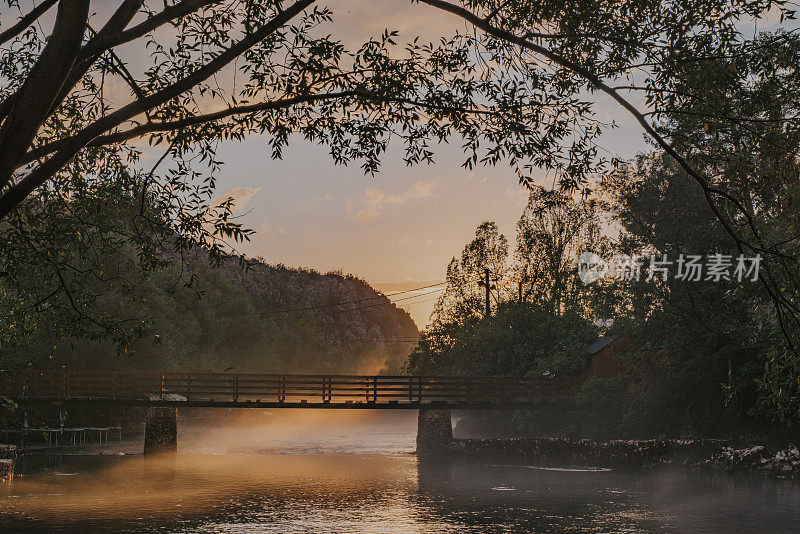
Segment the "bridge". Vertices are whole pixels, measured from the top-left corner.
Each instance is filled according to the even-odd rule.
[[[496,377],[350,375],[248,374],[123,371],[23,370],[19,371],[0,371],[0,395],[24,405],[61,404],[82,405],[101,404],[164,407],[218,407],[384,409],[416,409],[435,406],[457,409],[520,409],[545,402],[575,398],[581,383],[576,379]]]
[[[129,371],[27,370],[0,371],[0,394],[26,408],[54,406],[140,406],[149,408],[145,424],[145,453],[171,451],[177,448],[177,407],[389,409],[419,409],[418,450],[436,450],[439,442],[452,438],[449,409],[470,410],[477,409],[510,410],[528,409],[575,398],[580,388],[581,378],[464,377],[453,376],[329,375],[205,373]]]

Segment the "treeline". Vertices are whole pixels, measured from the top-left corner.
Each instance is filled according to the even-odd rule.
[[[122,346],[110,339],[89,339],[72,335],[43,316],[12,342],[0,346],[0,368],[19,368],[31,363],[36,368],[160,370],[222,372],[396,373],[414,343],[385,343],[387,339],[416,339],[417,330],[410,316],[359,278],[338,273],[322,274],[314,271],[267,265],[262,261],[250,260],[246,269],[230,259],[213,268],[203,253],[197,253],[182,264],[176,261],[137,282],[135,291],[105,291],[94,303],[94,308],[111,310],[122,321],[136,322],[141,335]],[[367,309],[356,303],[366,301],[373,305]],[[190,278],[191,284],[181,283]]]
[[[447,268],[447,289],[436,306],[431,323],[405,365],[407,372],[544,376],[576,376],[587,372],[589,343],[600,336],[612,336],[625,342],[616,345],[615,357],[623,370],[617,377],[588,379],[580,399],[591,416],[582,422],[610,437],[739,435],[782,433],[798,420],[796,369],[776,367],[789,349],[770,299],[756,279],[757,260],[742,254],[718,223],[701,191],[670,158],[656,154],[642,157],[606,177],[589,199],[535,188],[517,226],[516,245],[510,254],[507,240],[490,221],[479,226],[474,239]],[[593,252],[599,279],[579,279],[579,257]],[[706,270],[687,276],[687,262],[703,265]],[[489,276],[490,316],[485,310],[487,272]],[[725,268],[707,266],[721,258]],[[741,256],[745,269],[738,273]]]
[[[357,373],[397,372],[414,343],[385,343],[384,340],[414,340],[419,332],[410,316],[362,280],[350,275],[267,265],[264,260],[234,256],[226,241],[246,239],[250,232],[231,219],[216,227],[201,213],[174,221],[157,199],[146,194],[149,178],[121,168],[70,197],[51,192],[53,198],[30,198],[0,230],[0,368],[27,366],[76,369],[138,369],[194,371]],[[215,209],[231,209],[229,199]],[[175,229],[181,223],[189,226],[181,231]]]

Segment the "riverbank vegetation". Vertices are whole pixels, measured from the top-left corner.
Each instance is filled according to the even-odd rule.
[[[137,215],[140,209],[139,182],[119,178],[106,188],[64,201],[62,211],[43,218],[35,214],[47,208],[30,200],[19,212],[15,228],[6,230],[1,266],[6,275],[0,279],[0,312],[4,318],[0,331],[0,368],[21,368],[31,364],[36,368],[77,369],[266,372],[367,373],[397,371],[418,333],[411,317],[358,277],[265,264],[264,260],[222,257],[210,262],[207,249],[178,250],[162,242]],[[146,205],[146,211],[157,217],[157,206]],[[404,344],[383,342],[388,339],[409,340]]]
[[[532,194],[518,225],[513,255],[497,227],[488,221],[447,269],[447,288],[434,313],[433,322],[405,366],[408,372],[571,374],[586,363],[585,344],[596,334],[625,340],[620,376],[590,379],[583,394],[600,422],[617,431],[676,435],[785,429],[800,422],[800,222],[797,208],[800,197],[800,43],[793,4],[783,1],[680,0],[566,4],[560,1],[422,0],[408,4],[449,25],[455,20],[469,29],[429,42],[388,29],[374,36],[337,38],[335,12],[321,0],[243,0],[121,1],[95,15],[89,0],[34,2],[8,0],[15,19],[0,34],[0,340],[3,362],[80,366],[156,365],[182,369],[251,368],[247,354],[260,353],[259,368],[331,371],[359,368],[328,338],[329,325],[317,316],[285,321],[268,315],[273,306],[304,307],[304,298],[266,300],[196,261],[198,250],[212,267],[246,266],[232,246],[251,235],[234,217],[233,199],[216,197],[219,143],[259,135],[274,159],[299,138],[325,146],[335,164],[358,164],[367,175],[379,172],[383,154],[398,145],[408,165],[433,163],[437,145],[451,141],[462,148],[464,169],[504,164]],[[653,276],[613,283],[602,278],[588,285],[578,279],[578,255],[586,250],[606,259],[619,254],[675,260],[681,256],[760,259],[758,280],[726,278],[690,280]],[[639,126],[652,148],[635,161],[623,162],[600,145],[614,125],[607,110],[610,104]],[[351,355],[375,324],[361,322],[336,339]],[[352,285],[351,301],[375,295],[354,279],[328,276],[332,285]],[[135,354],[139,363],[111,359],[109,354]],[[315,304],[337,296],[339,290],[315,295]],[[406,316],[394,315],[404,333],[411,329]]]
[[[797,419],[786,377],[774,376],[775,355],[788,349],[768,297],[752,276],[678,278],[678,257],[722,255],[731,261],[729,272],[733,274],[738,251],[718,225],[703,196],[669,158],[657,153],[638,158],[598,184],[594,200],[534,189],[518,224],[514,255],[508,254],[507,240],[492,222],[482,223],[460,257],[452,260],[447,270],[447,289],[438,302],[430,323],[404,368],[416,374],[507,375],[586,378],[580,400],[586,411],[580,416],[565,414],[557,424],[545,428],[522,416],[516,422],[522,432],[594,433],[603,437],[682,436],[777,436],[787,440]],[[585,282],[579,279],[579,258],[582,250],[604,258],[638,256],[635,271],[621,277],[609,272]],[[589,376],[590,345],[596,340],[615,340],[612,355],[620,370],[612,376]],[[651,257],[659,261],[669,258],[668,273],[651,270]],[[485,421],[471,426],[488,428]]]

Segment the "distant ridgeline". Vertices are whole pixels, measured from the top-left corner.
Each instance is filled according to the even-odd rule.
[[[214,372],[289,372],[369,374],[396,373],[413,347],[419,332],[409,314],[358,277],[337,273],[322,274],[313,270],[299,269],[253,261],[251,269],[244,269],[232,259],[215,268],[209,266],[205,254],[190,255],[187,266],[196,273],[196,289],[187,288],[180,280],[188,279],[185,266],[182,274],[177,264],[153,275],[142,284],[141,296],[132,302],[108,296],[109,308],[126,311],[128,307],[148,314],[148,335],[134,345],[129,353],[118,354],[117,348],[107,341],[66,340],[45,329],[26,345],[0,355],[4,365],[20,366],[31,360],[35,367],[50,368],[132,370],[170,370]]]
[[[292,268],[258,262],[245,271],[231,263],[222,268],[236,287],[244,290],[261,316],[287,328],[289,332],[299,344],[299,358],[294,358],[285,370],[327,372],[350,372],[360,374],[397,373],[415,344],[419,332],[415,323],[408,312],[392,303],[388,298],[360,278],[339,272],[322,274],[313,270]],[[310,350],[305,357],[302,353],[306,347]],[[306,335],[310,336],[306,339],[294,337]]]

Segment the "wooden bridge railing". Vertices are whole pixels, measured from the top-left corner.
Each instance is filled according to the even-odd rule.
[[[394,376],[258,374],[110,371],[24,370],[20,371],[0,371],[0,396],[16,399],[61,400],[80,399],[196,401],[239,403],[258,401],[276,403],[350,404],[355,403],[380,404],[421,404],[442,402],[456,404],[491,403],[509,404],[573,398],[579,389],[579,379],[494,377]]]

